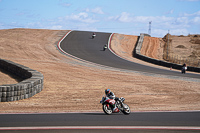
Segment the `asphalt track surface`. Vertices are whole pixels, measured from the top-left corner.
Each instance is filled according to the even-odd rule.
[[[127,131],[141,131],[146,132],[150,130],[158,132],[171,131],[178,131],[187,132],[191,131],[193,132],[200,131],[200,112],[133,112],[129,115],[119,114],[107,115],[103,113],[75,113],[41,114],[0,114],[0,132],[7,131],[7,132],[12,131],[19,131],[34,132],[37,130],[40,132],[52,131],[59,130],[60,132],[73,131],[81,130],[81,132],[87,132],[90,130],[97,132],[101,130],[115,130],[115,132],[119,132],[120,130]],[[113,129],[117,127],[120,129]],[[91,128],[94,127],[94,129]]]
[[[181,72],[173,71],[151,67],[136,63],[128,61],[118,57],[109,50],[103,51],[103,45],[108,44],[108,40],[111,34],[112,33],[104,33],[98,32],[97,31],[96,36],[93,40],[92,37],[92,32],[80,31],[73,31],[67,35],[62,41],[60,44],[61,49],[74,57],[78,57],[80,59],[94,63],[115,68],[130,70],[144,72],[162,75],[172,76],[185,77],[195,78],[199,79],[200,75],[198,74],[189,73],[183,74]]]

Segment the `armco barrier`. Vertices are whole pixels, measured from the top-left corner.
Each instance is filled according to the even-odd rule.
[[[35,70],[33,70],[29,68],[19,64],[15,63],[14,62],[2,59],[0,59],[0,68],[13,74],[23,79],[22,81],[16,84],[12,84],[0,85],[0,102],[6,102],[19,100],[29,98],[38,93],[42,91],[43,87],[43,81],[44,79],[43,74]]]
[[[135,50],[135,54],[134,54],[136,58],[138,58],[147,62],[152,63],[154,64],[163,66],[175,69],[181,70],[182,66],[182,65],[172,63],[160,60],[155,59],[150,57],[148,57],[144,55],[142,55],[140,51],[141,51],[142,46],[144,38],[144,36],[148,36],[150,35],[141,33],[136,47]],[[191,67],[189,66],[187,67],[187,71],[200,72],[200,68],[195,67]]]

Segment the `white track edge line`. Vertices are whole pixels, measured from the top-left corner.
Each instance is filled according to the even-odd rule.
[[[196,127],[192,126],[194,127],[184,126],[43,126],[39,127],[0,127],[0,131],[3,130],[57,130],[72,129],[76,130],[85,129],[130,129],[147,130],[200,130],[200,127]]]

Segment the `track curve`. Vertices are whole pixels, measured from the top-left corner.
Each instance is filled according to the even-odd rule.
[[[187,77],[200,79],[200,75],[198,74],[189,73],[185,74],[184,75],[179,72],[156,68],[140,64],[133,62],[128,61],[120,58],[107,49],[106,51],[103,51],[103,46],[108,43],[109,38],[111,34],[112,33],[105,33],[97,32],[96,35],[97,35],[93,40],[92,37],[92,32],[80,31],[72,31],[71,33],[64,38],[60,44],[60,48],[64,51],[71,55],[87,61],[106,66],[122,69],[137,71],[150,73],[164,75],[170,76]]]
[[[200,111],[192,112],[133,112],[129,115],[118,114],[114,114],[109,116],[102,113],[58,113],[47,114],[43,113],[39,114],[0,114],[0,131],[7,132],[14,132],[12,131],[21,132],[52,132],[72,132],[104,132],[113,132],[114,128],[116,132],[133,132],[133,130],[137,132],[162,132],[171,131],[178,132],[176,131],[186,132],[190,131],[195,132],[200,132]],[[155,68],[150,67],[127,61],[120,58],[114,55],[108,50],[102,52],[103,45],[107,43],[110,33],[97,33],[97,37],[95,39],[91,39],[91,32],[87,32],[73,31],[65,38],[63,40],[61,44],[61,48],[66,51],[70,54],[79,58],[92,62],[99,64],[122,69],[135,70],[140,71],[151,72],[161,74],[167,74],[169,75],[174,73],[178,75],[178,74],[178,73]],[[184,76],[195,77],[195,74],[186,74]]]

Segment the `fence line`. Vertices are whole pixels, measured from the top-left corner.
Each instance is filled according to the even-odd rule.
[[[186,63],[188,67],[189,66],[196,67],[200,67],[200,60],[198,59],[194,60],[196,59],[188,58],[183,58],[182,56],[170,53],[168,54],[165,52],[163,56],[164,60],[165,60],[172,63],[181,64],[179,65]]]

